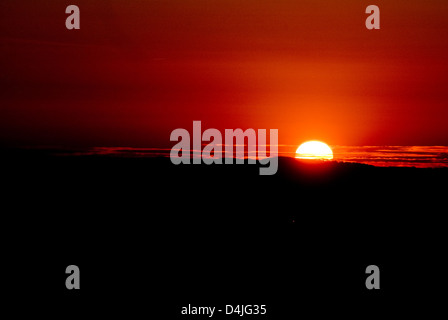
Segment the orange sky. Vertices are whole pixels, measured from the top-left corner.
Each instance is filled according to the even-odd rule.
[[[227,0],[137,1],[133,0],[19,1],[3,0],[0,5],[0,57],[2,64],[0,75],[0,144],[7,145],[117,146],[170,147],[170,131],[180,127],[191,130],[193,120],[201,120],[204,128],[239,128],[279,129],[279,143],[297,145],[305,140],[318,139],[333,145],[448,145],[448,1],[323,1],[317,0],[299,1]],[[75,4],[81,8],[81,30],[69,31],[65,28],[65,6]],[[365,8],[372,3],[381,8],[381,30],[368,31],[365,27]]]

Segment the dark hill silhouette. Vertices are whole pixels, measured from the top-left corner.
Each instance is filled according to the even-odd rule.
[[[288,158],[279,158],[278,174],[271,176],[259,176],[258,165],[173,165],[168,158],[145,158],[94,156],[64,156],[37,150],[7,150],[1,154],[3,166],[2,181],[5,224],[12,244],[8,246],[14,264],[10,272],[26,273],[29,265],[37,261],[41,262],[43,277],[34,285],[47,288],[51,297],[65,275],[55,278],[56,269],[77,262],[88,271],[84,277],[84,297],[99,291],[109,299],[140,299],[148,287],[160,293],[158,303],[171,310],[176,303],[187,304],[194,300],[224,303],[267,303],[277,310],[276,316],[301,313],[292,307],[300,300],[305,308],[316,308],[325,296],[332,307],[337,308],[347,299],[366,309],[372,302],[383,308],[393,296],[402,298],[411,303],[418,297],[417,292],[433,293],[434,283],[440,283],[446,237],[444,221],[447,169],[382,168],[359,164],[331,162],[309,162]],[[377,263],[384,271],[384,290],[373,298],[364,290],[365,266]],[[15,288],[26,287],[26,280],[13,279]],[[424,275],[424,280],[408,281],[416,278],[412,270]],[[67,293],[61,284],[60,292]]]

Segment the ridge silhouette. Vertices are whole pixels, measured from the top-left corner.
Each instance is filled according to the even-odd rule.
[[[155,301],[169,310],[167,318],[177,317],[173,310],[194,301],[208,301],[212,303],[268,303],[276,316],[299,315],[301,311],[294,308],[300,300],[304,309],[317,308],[323,300],[336,309],[341,308],[343,301],[352,301],[365,310],[375,304],[380,315],[393,300],[420,304],[419,295],[425,293],[427,299],[441,299],[435,292],[446,263],[442,260],[446,236],[443,213],[448,169],[387,168],[331,161],[307,161],[280,157],[277,175],[260,177],[257,165],[173,165],[168,158],[145,158],[94,156],[64,156],[37,150],[9,150],[2,153],[5,219],[8,230],[4,232],[14,242],[7,248],[9,274],[26,274],[30,265],[39,261],[37,268],[42,276],[33,282],[43,299],[54,299],[63,305],[72,301],[74,293],[67,293],[64,287],[64,274],[54,277],[69,264],[80,264],[82,296],[111,302],[141,301],[149,289],[160,292]],[[369,264],[377,264],[384,274],[382,278],[383,288],[377,293],[366,293],[364,269]],[[16,291],[27,287],[27,278],[11,277],[9,287]]]

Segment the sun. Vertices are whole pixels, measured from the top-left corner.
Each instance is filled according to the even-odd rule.
[[[296,158],[301,159],[312,159],[329,160],[333,160],[333,153],[330,147],[326,144],[322,142],[318,141],[307,141],[299,146],[296,152]]]

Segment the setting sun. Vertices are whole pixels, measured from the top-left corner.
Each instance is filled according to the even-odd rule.
[[[333,160],[333,153],[330,147],[326,144],[322,142],[318,141],[307,141],[299,146],[296,152],[296,158],[301,159],[314,159]]]

